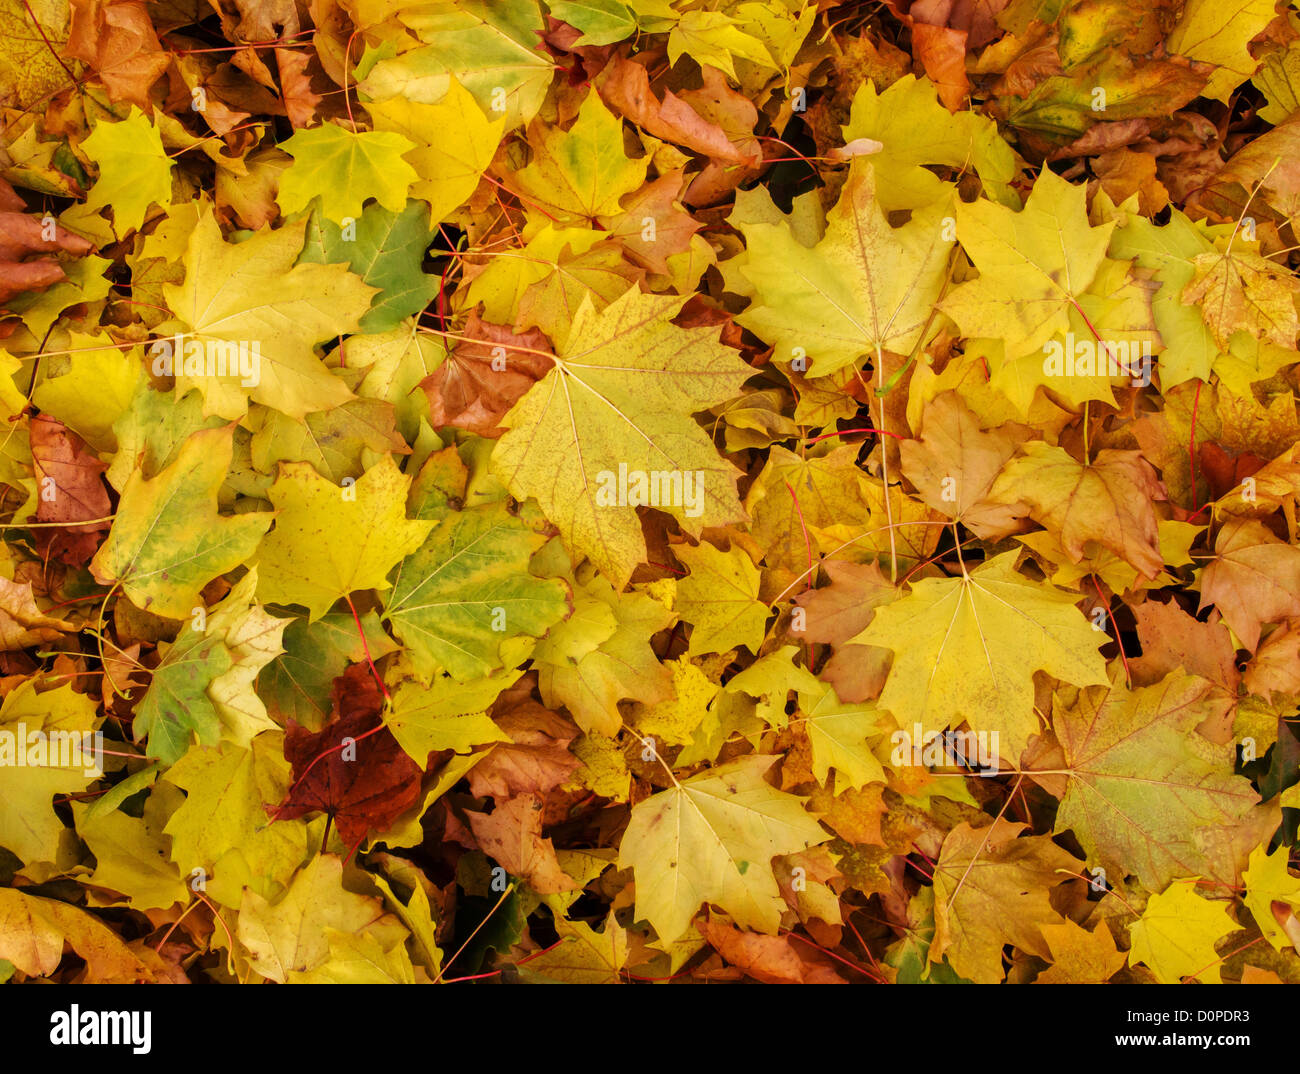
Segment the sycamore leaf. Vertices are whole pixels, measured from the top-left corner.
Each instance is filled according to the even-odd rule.
[[[717,715],[713,710],[714,700],[718,694],[718,686],[695,664],[683,657],[666,664],[672,675],[673,696],[653,704],[637,706],[636,712],[629,719],[629,723],[648,741],[656,741],[679,745],[689,744],[694,736],[702,730],[706,731],[717,724]]]
[[[711,946],[723,956],[728,963],[743,969],[746,975],[764,983],[781,984],[847,984],[833,969],[831,959],[804,945],[797,945],[787,936],[766,936],[732,928],[710,915],[695,925]]]
[[[281,177],[277,199],[283,211],[288,214],[307,208],[313,199],[319,197],[321,213],[337,225],[361,216],[364,202],[373,196],[384,207],[395,213],[405,208],[408,187],[419,178],[414,168],[402,158],[416,145],[402,134],[390,131],[350,131],[335,123],[327,122],[316,128],[297,131],[279,147],[295,159]]]
[[[775,789],[762,778],[772,758],[756,756],[741,759],[684,781],[634,806],[631,821],[620,845],[618,866],[633,868],[637,885],[636,915],[650,922],[662,944],[669,944],[684,935],[703,902],[717,904],[743,926],[770,934],[777,932],[783,903],[770,863],[774,856],[798,852],[825,841],[830,836],[803,808],[802,799]]]
[[[1106,641],[1075,606],[1076,597],[1045,583],[1034,583],[1014,569],[1018,553],[1012,550],[994,558],[960,578],[916,580],[906,598],[880,607],[859,641],[894,650],[894,662],[879,703],[905,727],[919,721],[927,732],[955,726],[966,719],[974,730],[999,734],[1001,756],[1016,757],[1040,727],[1034,712],[1033,672],[1042,671],[1076,685],[1106,684],[1105,663],[1098,650]]]
[[[622,588],[646,554],[635,505],[654,506],[674,516],[690,532],[744,518],[735,491],[736,469],[719,455],[689,414],[732,397],[752,371],[734,352],[715,341],[709,328],[678,328],[671,322],[682,306],[678,299],[631,292],[598,314],[588,298],[579,309],[566,341],[558,347],[555,365],[501,421],[508,431],[497,443],[491,464],[517,498],[536,497],[546,517],[558,526],[568,546],[587,555]]]
[[[228,426],[195,432],[177,450],[174,461],[149,480],[137,468],[125,484],[111,531],[89,566],[92,573],[102,584],[119,583],[129,598],[141,608],[172,618],[188,618],[199,601],[199,592],[210,580],[247,560],[274,517],[267,513],[250,513],[228,518],[217,513],[218,491],[231,464],[233,428]]]

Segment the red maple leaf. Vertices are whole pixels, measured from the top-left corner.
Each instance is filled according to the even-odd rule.
[[[369,832],[383,832],[419,798],[422,770],[401,748],[381,719],[383,697],[365,664],[353,664],[334,680],[331,720],[321,731],[313,733],[290,719],[283,752],[292,765],[293,783],[285,800],[274,812],[275,819],[292,819],[317,811],[324,811],[337,823],[340,836],[347,845],[358,845]]]
[[[88,448],[79,436],[47,414],[31,418],[29,430],[32,459],[42,493],[34,519],[44,525],[35,531],[35,544],[42,555],[73,567],[84,567],[94,555],[111,525],[108,521],[79,526],[88,520],[103,519],[113,511],[101,474],[108,468]],[[50,523],[73,523],[65,528]]]

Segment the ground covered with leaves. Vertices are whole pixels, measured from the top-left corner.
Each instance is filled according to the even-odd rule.
[[[1300,878],[1292,872],[1300,780],[1300,425],[1296,211],[1300,208],[1300,14],[1270,0],[884,0],[0,0],[0,694],[0,981],[196,981],[1300,982]]]

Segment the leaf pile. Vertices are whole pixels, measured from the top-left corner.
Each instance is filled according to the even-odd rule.
[[[972,5],[774,0],[211,0],[0,0],[0,695],[0,980],[235,982],[629,981],[898,982],[1300,981],[1300,879],[1291,866],[1300,814],[1300,415],[1300,241],[1300,10],[1263,0],[998,0]],[[56,752],[72,740],[102,746],[85,764]]]

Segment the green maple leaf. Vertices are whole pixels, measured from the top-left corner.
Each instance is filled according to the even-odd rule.
[[[150,685],[138,707],[132,727],[135,737],[147,739],[146,756],[170,765],[178,761],[194,740],[205,745],[216,745],[220,739],[221,725],[215,706],[206,691],[209,684],[231,668],[230,655],[219,639],[198,634],[199,641],[180,650],[174,645],[154,673]]]
[[[337,124],[327,122],[320,127],[300,130],[279,146],[295,160],[280,178],[277,200],[286,215],[308,207],[314,198],[319,197],[321,211],[327,219],[339,224],[361,216],[364,202],[371,197],[396,214],[406,206],[408,188],[419,176],[402,157],[416,145],[403,135],[390,131],[352,132]]]
[[[621,588],[647,553],[635,508],[618,492],[620,468],[648,475],[666,472],[679,480],[663,482],[660,509],[674,516],[689,533],[698,534],[701,527],[744,519],[735,490],[736,469],[720,457],[707,436],[688,415],[733,397],[752,371],[735,352],[717,342],[714,328],[680,328],[672,324],[682,299],[630,291],[600,313],[585,299],[563,344],[558,347],[554,367],[501,420],[507,431],[494,450],[491,466],[518,499],[535,496],[547,518],[558,526],[567,546],[586,555]],[[694,505],[686,504],[687,481],[692,482]]]
[[[567,585],[561,580],[536,578],[528,573],[528,559],[544,539],[497,503],[448,514],[418,549],[402,560],[392,575],[392,588],[385,596],[385,616],[410,650],[418,671],[427,675],[442,667],[460,680],[479,677],[500,666],[499,648],[504,640],[524,634],[539,637],[571,611]]]
[[[431,105],[443,99],[454,79],[471,93],[483,111],[493,117],[504,115],[510,128],[528,122],[540,108],[552,80],[553,62],[539,47],[545,23],[537,0],[438,0],[401,9],[397,17],[421,42],[392,58],[380,58],[362,76],[361,89],[376,101],[396,97]]]
[[[290,719],[312,731],[319,731],[328,719],[331,708],[332,681],[345,671],[348,664],[364,660],[367,649],[374,660],[397,650],[397,646],[384,630],[375,612],[366,612],[360,616],[365,640],[364,647],[352,615],[346,612],[328,614],[313,622],[298,618],[285,627],[282,638],[283,652],[262,671],[257,682],[258,695],[282,723]]]
[[[225,479],[233,454],[233,426],[196,431],[181,444],[172,462],[149,480],[138,467],[127,480],[110,534],[89,565],[92,573],[101,584],[120,583],[127,596],[139,607],[167,617],[188,619],[204,585],[247,560],[274,517],[268,513],[248,513],[228,518],[218,515],[218,491]]]
[[[1210,682],[1195,676],[1172,673],[1156,684],[1128,692],[1117,684],[1058,697],[1052,723],[1063,752],[1068,781],[1056,819],[1056,831],[1072,830],[1092,861],[1100,861],[1111,875],[1135,874],[1144,886],[1159,891],[1177,877],[1198,875],[1228,886],[1235,885],[1251,848],[1270,834],[1277,823],[1276,808],[1257,808],[1260,799],[1247,780],[1232,773],[1232,746],[1214,746],[1194,729],[1214,711]]]
[[[359,331],[370,334],[387,331],[398,326],[404,318],[425,308],[438,292],[439,277],[422,271],[423,258],[437,231],[429,226],[428,207],[421,201],[409,201],[401,211],[394,211],[377,204],[368,206],[355,223],[355,234],[347,234],[331,220],[324,219],[319,210],[313,210],[307,226],[305,243],[298,263],[343,263],[367,285],[378,289],[370,308],[360,320]]]
[[[575,42],[575,46],[598,46],[612,44],[625,39],[636,33],[638,25],[635,13],[619,0],[558,0],[549,5],[550,14],[582,32],[582,37]]]
[[[148,738],[146,754],[167,764],[176,763],[195,739],[205,745],[215,745],[222,737],[246,746],[257,733],[278,727],[251,686],[261,669],[282,652],[281,637],[288,620],[272,617],[252,602],[258,577],[254,569],[245,575],[218,606],[205,615],[202,630],[191,620],[172,644],[160,650],[162,658],[137,709],[132,729],[136,739]]]

